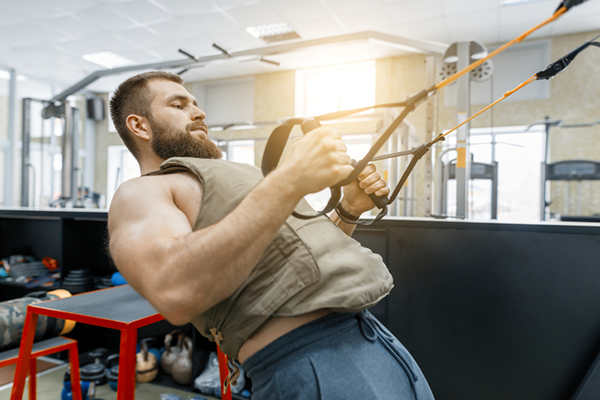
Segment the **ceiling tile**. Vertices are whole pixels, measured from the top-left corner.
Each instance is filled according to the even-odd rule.
[[[296,21],[301,20],[322,18],[330,13],[327,10],[319,0],[286,1],[280,1],[272,0],[267,2],[273,9],[287,21]]]
[[[102,66],[88,61],[80,57],[74,57],[66,57],[62,60],[60,60],[57,64],[67,69],[73,69],[84,75],[88,75],[96,71],[107,69]]]
[[[35,64],[36,65],[45,65],[54,63],[69,55],[50,46],[39,44],[41,45],[32,46],[11,51],[11,59],[16,63],[22,66]]]
[[[44,0],[28,0],[26,1],[4,1],[2,4],[3,8],[8,9],[28,19],[39,19],[52,18],[61,15],[61,12],[53,7],[53,2]]]
[[[62,16],[62,17],[50,19],[43,21],[42,26],[61,32],[72,38],[84,37],[101,31],[99,27],[76,19],[69,16]]]
[[[217,12],[209,2],[202,0],[154,0],[158,3],[164,6],[172,15],[182,17],[188,16],[196,14],[208,14]]]
[[[101,27],[107,30],[112,30],[125,29],[136,25],[131,21],[117,14],[110,8],[106,6],[96,6],[98,7],[89,8],[76,12],[75,17],[86,23],[94,26]]]
[[[241,7],[254,4],[268,2],[265,0],[202,0],[208,4],[212,7],[223,9],[228,11],[234,8]],[[275,0],[277,1],[281,1],[285,2],[290,0]]]
[[[169,40],[175,40],[197,36],[207,36],[207,31],[203,25],[194,17],[186,17],[184,18],[176,18],[169,21],[151,25],[151,29],[155,30],[158,34]]]
[[[72,35],[67,32],[49,27],[44,24],[38,23],[39,24],[29,25],[28,30],[29,34],[35,36],[37,43],[60,42],[72,39],[74,35]]]
[[[500,4],[500,0],[440,0],[441,5],[445,15],[453,15],[467,13],[471,13],[477,11],[492,9],[498,9]]]
[[[116,53],[126,58],[126,52],[129,50],[136,49],[133,45],[124,41],[115,34],[107,34],[100,34],[92,36],[85,38],[85,42],[95,45],[101,49],[100,51],[111,51]]]
[[[551,16],[556,8],[556,1],[550,0],[528,3],[517,5],[506,6],[500,7],[500,25],[511,25],[523,23],[527,24],[530,28],[542,22]],[[535,19],[531,17],[535,15]]]
[[[171,15],[147,0],[134,0],[132,1],[118,4],[113,7],[113,10],[124,17],[132,19],[142,23],[147,23],[162,20],[169,19]]]
[[[174,60],[187,57],[177,50],[181,49],[191,54],[196,57],[203,56],[210,54],[217,54],[218,50],[212,47],[213,39],[208,37],[202,38],[191,38],[174,41],[168,41],[156,46],[147,47],[149,48],[147,49],[161,55],[166,60]]]
[[[189,17],[182,17],[176,18],[170,21],[152,25],[148,28],[155,30],[158,34],[163,35],[170,40],[175,40],[199,35],[204,36],[211,34],[217,34],[228,33],[242,29],[219,12],[211,15],[200,15]]]
[[[438,0],[422,0],[418,1],[414,1],[399,3],[394,3],[386,4],[385,6],[392,21],[396,23],[410,22],[420,20],[435,18],[443,15],[442,8]]]
[[[447,42],[448,29],[447,29],[444,17],[439,17],[430,19],[406,23],[395,24],[397,35],[409,38],[415,38],[431,40],[437,40],[443,42]]]
[[[0,3],[0,15],[2,16],[0,19],[0,26],[5,26],[14,25],[20,23],[26,22],[26,17],[23,17],[12,11],[4,8],[2,5],[4,3]]]
[[[292,28],[299,34],[302,39],[313,39],[325,37],[341,35],[346,33],[335,20],[333,17],[329,16],[324,16],[326,17],[307,20],[298,21],[291,23]]]
[[[495,9],[493,10],[488,10],[471,13],[467,13],[458,15],[451,15],[446,17],[446,23],[447,27],[450,32],[463,32],[471,30],[482,30],[486,29],[493,32],[495,34],[497,30],[499,18],[499,10]]]
[[[337,14],[349,13],[359,11],[367,10],[381,6],[381,2],[378,0],[323,0],[334,13]]]
[[[136,28],[120,31],[115,33],[115,36],[130,44],[142,47],[148,47],[155,46],[162,43],[167,40],[163,37],[153,33],[146,29],[142,28]]]
[[[351,32],[355,32],[369,30],[378,30],[379,27],[389,26],[392,22],[389,17],[385,8],[381,6],[377,6],[368,10],[358,11],[340,14],[338,16],[339,20],[343,23],[345,28]]]
[[[34,45],[39,42],[39,38],[33,33],[30,25],[25,23],[10,26],[0,27],[0,44],[7,46],[14,47],[21,47]]]
[[[81,38],[59,43],[53,46],[57,51],[61,51],[69,54],[70,55],[77,56],[79,57],[85,54],[92,53],[100,52],[105,50],[103,46],[96,44],[91,43],[85,39]]]
[[[70,13],[92,7],[96,6],[98,4],[92,0],[53,0],[49,3],[56,9],[65,12]]]
[[[268,5],[264,3],[258,3],[228,10],[227,12],[245,28],[248,27],[276,23],[280,23],[284,21],[281,16]]]
[[[135,64],[145,64],[158,62],[166,60],[159,54],[155,52],[150,52],[143,49],[137,49],[133,50],[130,50],[124,55],[129,59]]]

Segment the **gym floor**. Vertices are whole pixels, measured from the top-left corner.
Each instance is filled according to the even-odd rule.
[[[63,387],[63,378],[68,366],[64,364],[38,374],[37,381],[37,400],[55,400],[60,399]],[[174,394],[180,396],[185,400],[189,400],[195,396],[201,396],[209,400],[216,400],[218,399],[197,393],[188,392],[149,383],[138,383],[136,386],[136,398],[147,400],[161,400],[161,394]],[[116,400],[118,394],[110,388],[108,384],[98,386],[96,393],[95,398],[105,400]],[[11,384],[0,387],[0,400],[10,400]],[[27,389],[22,399],[28,399]]]

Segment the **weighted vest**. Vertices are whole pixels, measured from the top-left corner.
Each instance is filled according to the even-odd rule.
[[[358,312],[374,305],[389,293],[393,286],[391,275],[379,255],[373,253],[345,234],[326,217],[303,220],[290,216],[267,248],[251,273],[242,285],[229,297],[197,317],[192,322],[202,335],[220,343],[222,351],[235,360],[240,347],[273,316],[297,316],[321,309],[329,309],[339,312]],[[249,165],[220,160],[175,157],[167,160],[160,166],[160,174],[185,171],[195,175],[203,187],[202,203],[193,230],[198,230],[216,223],[229,214],[262,179],[262,171]],[[294,210],[305,214],[315,212],[303,199]]]

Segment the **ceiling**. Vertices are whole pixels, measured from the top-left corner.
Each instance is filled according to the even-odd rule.
[[[211,45],[216,44],[229,51],[263,47],[268,45],[245,31],[250,26],[286,22],[305,40],[365,31],[375,31],[402,37],[446,43],[473,39],[488,44],[508,41],[549,17],[557,7],[558,0],[544,0],[521,5],[501,6],[499,0],[100,0],[0,0],[0,66],[13,68],[30,79],[52,83],[62,90],[102,67],[83,59],[81,55],[108,50],[130,59],[137,65],[184,58],[177,50],[181,48],[196,56],[207,56],[220,53]],[[373,42],[351,42],[289,54],[272,55],[266,58],[282,63],[279,67],[246,57],[218,61],[190,70],[183,77],[187,80],[206,80],[370,59],[406,53],[396,48]],[[557,21],[543,28],[530,37],[535,38],[596,30],[600,29],[600,0],[591,0],[571,10]],[[123,79],[122,75],[97,81],[90,87],[95,90],[110,90]]]

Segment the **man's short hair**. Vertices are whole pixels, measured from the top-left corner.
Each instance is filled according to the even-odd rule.
[[[140,152],[132,134],[127,127],[126,122],[128,116],[133,114],[149,118],[151,111],[151,105],[154,95],[149,88],[148,83],[152,80],[169,80],[183,85],[183,80],[177,75],[162,71],[150,71],[135,76],[128,79],[119,85],[114,94],[110,102],[110,113],[115,127],[118,133],[125,145],[134,156],[139,160]]]

